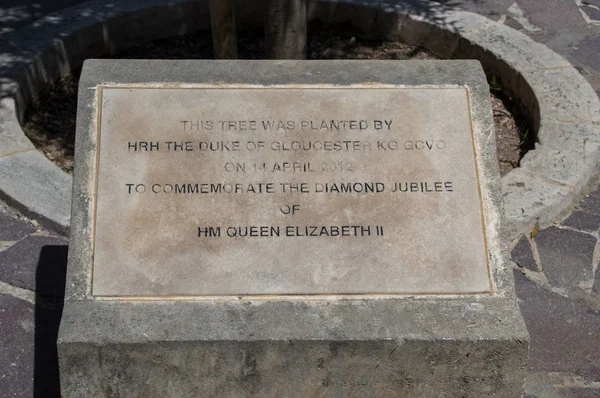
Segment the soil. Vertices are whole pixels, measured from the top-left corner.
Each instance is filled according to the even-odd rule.
[[[40,93],[39,99],[32,105],[26,114],[23,127],[26,134],[38,149],[42,151],[50,160],[67,172],[72,173],[77,102],[77,85],[80,69],[50,85]],[[404,60],[435,59],[437,58],[422,48],[407,45],[400,42],[387,42],[363,40],[353,36],[343,34],[341,29],[327,28],[312,25],[310,31],[319,33],[309,34],[308,59],[373,59]],[[518,107],[503,91],[500,84],[493,75],[489,77],[500,170],[502,175],[518,166],[520,159],[534,144],[534,137]],[[158,40],[131,48],[126,53],[118,54],[111,58],[148,59],[213,59],[212,40],[210,32],[203,31],[183,36]],[[238,55],[240,59],[264,59],[264,43],[261,32],[249,31],[238,34]]]

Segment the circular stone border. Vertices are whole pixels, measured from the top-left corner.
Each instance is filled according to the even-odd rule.
[[[349,24],[363,37],[384,40],[404,40],[408,45],[421,46],[441,58],[478,59],[487,73],[497,75],[508,94],[517,100],[537,132],[539,144],[522,159],[520,166],[501,178],[505,208],[507,234],[513,238],[532,229],[535,224],[549,223],[567,209],[595,171],[600,159],[600,101],[591,86],[569,62],[548,48],[517,31],[479,15],[435,3],[398,4],[383,2],[321,0],[309,5],[309,18],[331,24]],[[119,1],[93,0],[44,17],[33,24],[2,36],[0,53],[0,196],[10,204],[65,234],[69,228],[72,178],[35,149],[20,127],[24,112],[44,85],[82,65],[84,59],[114,54],[138,43],[191,32],[199,26],[210,27],[208,1],[175,0]],[[237,0],[236,8],[240,26],[261,26],[263,21],[260,4]]]

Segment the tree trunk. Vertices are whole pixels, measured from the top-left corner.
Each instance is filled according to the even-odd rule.
[[[214,59],[237,59],[237,43],[235,21],[233,7],[233,0],[210,0],[209,4],[210,10],[212,35],[213,39],[214,55]]]
[[[274,59],[306,59],[307,53],[307,0],[268,0],[267,5],[267,16],[265,24],[265,49],[267,58]]]

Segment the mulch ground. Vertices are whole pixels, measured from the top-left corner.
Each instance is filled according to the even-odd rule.
[[[38,149],[42,151],[50,160],[67,172],[72,173],[77,102],[77,85],[80,71],[78,70],[54,83],[41,92],[39,98],[27,111],[23,128],[26,134]],[[333,28],[318,27],[312,26],[315,34],[309,34],[308,59],[359,59],[412,60],[435,59],[437,58],[422,48],[407,45],[401,42],[387,42],[364,40],[353,36],[341,34]],[[497,142],[499,162],[502,176],[517,166],[523,154],[534,146],[534,137],[518,107],[503,91],[500,84],[492,75],[490,81],[491,98]],[[111,58],[148,59],[213,59],[212,39],[209,31],[202,31],[187,35],[154,41],[130,48],[126,53],[119,54]],[[249,31],[240,33],[238,37],[238,54],[240,59],[264,59],[264,43],[261,32]]]

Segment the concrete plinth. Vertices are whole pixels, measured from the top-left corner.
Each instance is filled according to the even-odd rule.
[[[64,397],[297,396],[411,396],[520,397],[526,372],[528,335],[516,304],[511,268],[503,237],[500,183],[488,88],[482,68],[477,61],[369,62],[326,61],[91,61],[85,63],[80,84],[70,250],[66,298],[58,344]],[[359,97],[318,100],[331,111],[331,119],[354,114],[366,123],[364,130],[333,132],[340,141],[361,134],[374,144],[360,146],[380,153],[346,154],[355,174],[326,170],[286,177],[292,182],[307,181],[306,193],[276,192],[258,199],[244,191],[233,199],[200,196],[189,199],[156,198],[136,187],[164,186],[167,177],[181,183],[191,168],[202,181],[218,175],[221,160],[199,153],[198,170],[184,163],[184,154],[149,155],[118,139],[132,134],[131,144],[156,128],[168,139],[207,134],[214,138],[240,134],[242,145],[250,140],[244,133],[265,141],[308,134],[301,131],[243,132],[187,132],[177,111],[189,101],[164,113],[165,102],[178,103],[183,97],[172,90],[204,89],[253,89],[259,97],[262,90],[334,90],[339,88],[396,90],[399,107],[373,99],[366,111],[352,101]],[[217,225],[226,231],[242,217],[248,225],[296,225],[324,225],[320,236],[270,235],[229,236],[215,233]],[[421,100],[417,90],[458,90],[455,105],[463,108],[437,123],[435,109],[422,118],[423,106],[404,115],[402,109]],[[219,118],[254,111],[256,119],[280,106],[282,120],[310,116],[310,107],[302,103],[290,110],[272,99],[243,106],[232,99],[220,101]],[[312,183],[377,180],[378,192],[336,192],[323,196],[309,189]],[[385,132],[387,139],[407,140],[414,135],[424,142],[445,142],[438,153],[418,153],[406,146],[392,153],[374,142]],[[127,91],[165,89],[163,102],[152,96],[110,105],[129,94],[101,95],[107,89]],[[387,114],[401,127],[387,131],[368,130],[368,112]],[[417,174],[422,180],[408,196],[391,196],[390,183]],[[373,219],[374,228],[356,227],[363,235],[332,236],[333,225],[369,223]],[[292,219],[278,214],[279,207],[301,199],[303,212]],[[190,120],[208,120],[202,113],[209,102],[198,102]],[[321,160],[321,153],[295,153],[294,161]],[[248,156],[242,151],[231,156],[240,163]],[[245,182],[252,181],[254,174],[235,177]],[[258,180],[280,182],[267,173]],[[265,163],[278,157],[267,151]],[[158,125],[171,116],[176,123]],[[118,112],[131,105],[132,112]],[[187,158],[194,156],[193,143]]]

